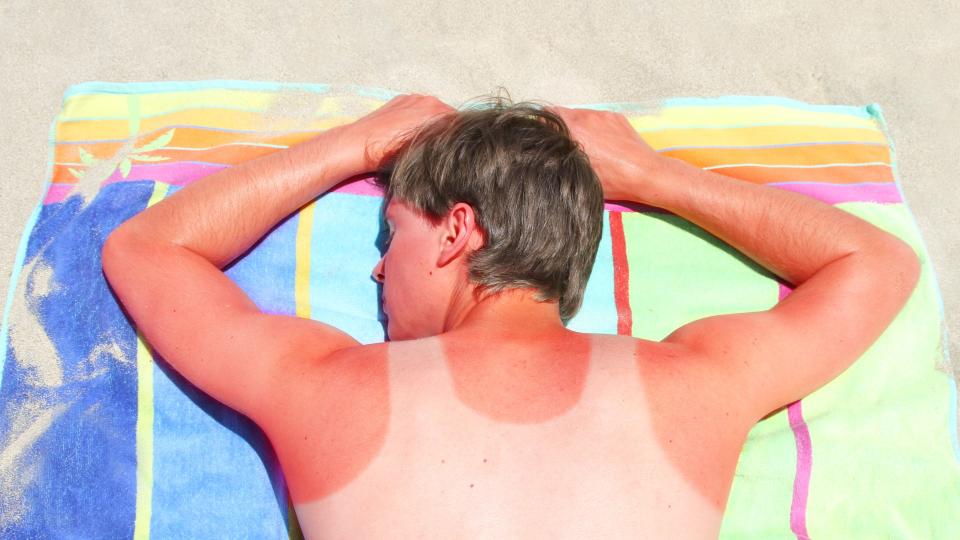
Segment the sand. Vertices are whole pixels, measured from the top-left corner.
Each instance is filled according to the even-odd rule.
[[[69,407],[69,403],[61,403],[50,406],[44,400],[31,398],[24,402],[20,408],[15,411],[12,421],[12,435],[10,441],[0,452],[0,529],[19,521],[28,510],[26,503],[21,495],[26,487],[32,484],[37,474],[39,467],[38,459],[26,452],[52,424],[57,417]]]

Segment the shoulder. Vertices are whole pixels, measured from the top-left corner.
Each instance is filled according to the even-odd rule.
[[[661,341],[657,341],[624,335],[600,334],[589,334],[594,352],[602,355],[607,354],[627,355],[632,357],[638,366],[651,367],[675,368],[690,363],[696,356],[692,350],[679,344]]]
[[[385,379],[388,372],[387,365],[392,344],[387,342],[363,344],[338,350],[328,354],[319,356],[309,363],[312,367],[310,375],[304,382],[309,384],[315,388],[321,388],[326,385],[335,384],[340,386],[364,379]]]
[[[288,373],[283,384],[277,386],[254,420],[275,443],[297,442],[299,434],[324,432],[332,422],[341,423],[340,419],[351,417],[358,421],[368,417],[361,414],[387,410],[389,397],[389,371],[386,356],[390,346],[387,342],[343,348],[328,354],[304,352],[298,371]]]

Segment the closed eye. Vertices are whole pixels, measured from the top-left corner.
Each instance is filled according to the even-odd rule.
[[[381,252],[386,252],[389,247],[393,237],[393,232],[387,227],[381,227],[378,233],[376,244],[378,248]]]

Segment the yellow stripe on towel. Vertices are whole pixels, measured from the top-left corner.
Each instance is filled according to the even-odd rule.
[[[295,299],[295,310],[298,317],[310,318],[311,314],[309,290],[310,266],[310,249],[314,216],[315,202],[311,202],[299,211],[296,239]]]
[[[295,309],[297,317],[310,318],[311,314],[310,295],[310,254],[316,201],[314,201],[302,208],[299,213],[296,236],[295,289]],[[290,540],[303,540],[303,535],[296,516],[293,502],[287,489],[287,527]]]
[[[137,351],[136,355],[137,371],[137,409],[136,432],[136,496],[134,540],[145,540],[149,538],[152,509],[153,465],[153,431],[154,409],[153,374],[153,356],[143,334],[137,329]],[[149,207],[164,199],[169,189],[169,184],[156,182],[151,196],[146,207]]]
[[[776,105],[730,105],[728,106],[684,106],[666,107],[654,115],[634,115],[628,112],[624,113],[633,127],[639,131],[673,129],[686,127],[711,128],[751,125],[795,125],[825,127],[830,126],[846,128],[877,129],[874,119],[860,117],[840,112],[821,112]]]

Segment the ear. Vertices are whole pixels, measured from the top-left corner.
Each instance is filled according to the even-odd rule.
[[[440,226],[440,251],[437,263],[438,267],[443,267],[458,257],[478,248],[483,245],[483,234],[476,220],[476,216],[472,207],[466,203],[460,202],[455,204],[443,219]]]

